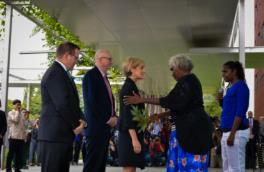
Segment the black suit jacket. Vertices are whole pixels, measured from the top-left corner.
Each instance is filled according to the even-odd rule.
[[[120,113],[118,121],[118,127],[119,131],[128,132],[129,129],[134,129],[137,131],[139,130],[138,126],[138,122],[137,122],[133,120],[133,116],[131,111],[133,106],[138,108],[140,110],[144,110],[145,108],[144,104],[129,105],[125,105],[123,101],[125,95],[126,96],[133,96],[133,93],[135,93],[139,95],[139,91],[134,81],[129,78],[128,77],[125,81],[123,86],[120,92]]]
[[[87,127],[85,131],[85,133],[87,137],[96,136],[101,136],[99,137],[108,136],[110,133],[110,127],[106,123],[109,119],[111,117],[112,109],[111,101],[109,97],[108,91],[101,73],[97,67],[94,67],[94,68],[90,70],[86,73],[84,77],[82,86],[83,88],[84,108],[84,112],[87,123]],[[113,101],[114,103],[114,98],[112,94]]]
[[[258,141],[259,137],[259,124],[258,120],[254,119],[253,120],[253,124],[252,133],[254,136],[253,140],[256,142]]]
[[[202,89],[199,79],[193,74],[185,76],[179,80],[176,85],[173,89],[166,97],[160,98],[160,103],[162,107],[170,109],[173,121],[176,125],[177,137],[179,143],[185,151],[195,154],[206,154],[210,149],[212,145],[212,131],[213,129],[211,121],[208,116],[204,110],[203,101],[203,96]]]
[[[79,99],[78,92],[74,83],[62,66],[58,62],[54,62],[51,67],[47,70],[42,79],[41,84],[41,91],[42,103],[40,123],[38,138],[40,140],[46,141],[57,142],[72,143],[74,136],[73,130],[79,125],[79,120],[84,119],[83,114],[80,108],[80,104]]]
[[[0,110],[0,135],[4,136],[6,132],[7,128],[7,123],[6,116],[4,111]],[[0,146],[3,142],[3,138],[1,138],[0,141]]]

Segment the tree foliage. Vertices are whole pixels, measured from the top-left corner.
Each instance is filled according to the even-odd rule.
[[[205,101],[205,111],[211,116],[220,116],[222,111],[222,109],[219,104],[216,100],[216,95],[218,94],[218,90],[217,92],[216,90],[214,94],[209,94],[211,95],[207,96],[204,97]]]
[[[94,66],[94,59],[95,51],[93,47],[87,45],[83,42],[75,35],[58,21],[58,19],[54,16],[50,16],[47,12],[32,4],[30,0],[26,0],[24,5],[20,6],[20,9],[27,17],[32,18],[39,24],[34,28],[32,32],[32,36],[40,32],[44,33],[45,37],[45,43],[44,47],[46,47],[49,49],[55,49],[60,44],[67,41],[74,43],[80,47],[82,52],[81,53],[82,56],[77,65],[80,66]],[[30,100],[30,109],[32,114],[39,114],[40,108],[40,89],[32,89],[30,95],[31,95]],[[2,17],[0,17],[0,38],[3,38],[4,34],[6,9],[6,5],[4,2],[0,2],[0,12]],[[113,67],[109,72],[110,76],[109,78],[113,81],[120,79],[121,74],[117,67]],[[55,57],[55,53],[48,53],[48,65],[53,63]],[[116,86],[112,86],[115,96],[119,91],[120,87]],[[79,74],[81,75],[85,73],[85,71],[80,71]],[[26,88],[25,93],[26,94],[28,90]]]
[[[5,3],[4,2],[0,2],[0,39],[3,39],[3,35],[5,31],[5,27],[4,29],[5,23],[4,16],[6,16]]]
[[[38,88],[30,88],[25,89],[24,99],[23,101],[24,103],[27,102],[27,96],[29,91],[30,91],[29,96],[30,94],[29,102],[29,106],[30,114],[34,116],[38,116],[40,114],[41,100],[40,89]]]

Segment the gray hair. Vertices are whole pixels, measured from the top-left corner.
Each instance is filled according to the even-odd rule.
[[[100,49],[96,51],[95,55],[95,59],[98,59],[99,58],[99,54],[104,53],[106,53],[111,54],[109,50],[105,49]]]
[[[170,68],[174,68],[172,69],[178,68],[185,71],[191,72],[193,68],[193,64],[191,60],[187,55],[183,54],[178,54],[176,55],[171,57],[169,61],[169,64]]]

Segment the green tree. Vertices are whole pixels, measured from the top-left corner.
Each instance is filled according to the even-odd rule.
[[[205,111],[209,114],[211,115],[209,116],[220,116],[221,114],[222,109],[221,108],[217,102],[216,101],[212,101],[212,102],[206,104],[205,107]]]
[[[35,118],[39,116],[40,115],[41,103],[41,96],[40,89],[37,87],[33,88],[31,88],[30,91],[30,96],[29,103],[30,101],[29,108],[31,116],[33,116]],[[27,97],[29,89],[27,88],[26,87],[24,94],[24,99],[23,101],[25,105],[27,101]]]
[[[93,58],[94,54],[94,49],[88,46],[84,43],[81,40],[65,27],[61,24],[59,23],[55,17],[51,16],[46,12],[33,4],[29,0],[25,0],[27,1],[24,1],[26,5],[22,5],[21,10],[25,15],[29,17],[37,20],[42,24],[35,27],[32,32],[32,36],[37,33],[42,31],[45,35],[45,44],[44,46],[50,49],[54,49],[60,44],[63,42],[68,41],[72,42],[76,44],[81,48],[82,52],[82,57],[80,60],[79,65],[87,66],[91,66],[94,62]],[[0,19],[1,26],[0,29],[0,36],[2,39],[4,34],[5,18],[6,12],[5,7],[6,9],[6,5],[4,2],[0,2],[0,13],[2,17]],[[54,59],[54,54],[48,56],[49,61],[49,65]]]
[[[22,5],[21,9],[24,14],[29,17],[35,19],[41,22],[37,22],[42,24],[35,27],[32,32],[32,36],[40,32],[45,33],[45,44],[44,46],[50,49],[54,49],[60,44],[65,41],[69,41],[74,43],[80,47],[82,52],[81,51],[82,56],[77,65],[80,66],[90,66],[94,65],[94,59],[95,51],[93,47],[89,46],[84,43],[75,35],[64,26],[60,23],[58,21],[54,16],[50,16],[48,13],[43,10],[32,4],[30,0],[24,0],[26,5]],[[31,95],[30,100],[31,104],[30,105],[30,110],[33,115],[39,114],[40,108],[40,89],[32,89],[30,95]],[[4,38],[3,37],[4,33],[4,27],[5,23],[4,16],[7,14],[5,9],[6,5],[4,2],[0,2],[0,11],[2,18],[0,18],[1,27],[0,28],[0,37]],[[109,72],[110,76],[109,78],[113,81],[120,80],[121,74],[117,67],[113,67]],[[54,53],[48,53],[48,65],[50,65],[54,62],[55,55]],[[113,91],[116,96],[119,91],[120,87],[116,86],[113,86]],[[78,75],[82,75],[87,71],[80,71]],[[25,96],[27,93],[27,89],[25,89]],[[78,87],[79,92],[82,90]],[[84,103],[81,102],[82,108]]]

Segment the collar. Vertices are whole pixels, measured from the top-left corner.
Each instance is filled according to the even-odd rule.
[[[68,71],[66,67],[63,63],[56,59],[55,61],[59,63],[63,68],[67,73]]]
[[[96,66],[100,72],[103,78],[106,76],[108,75],[100,69],[100,68]]]

